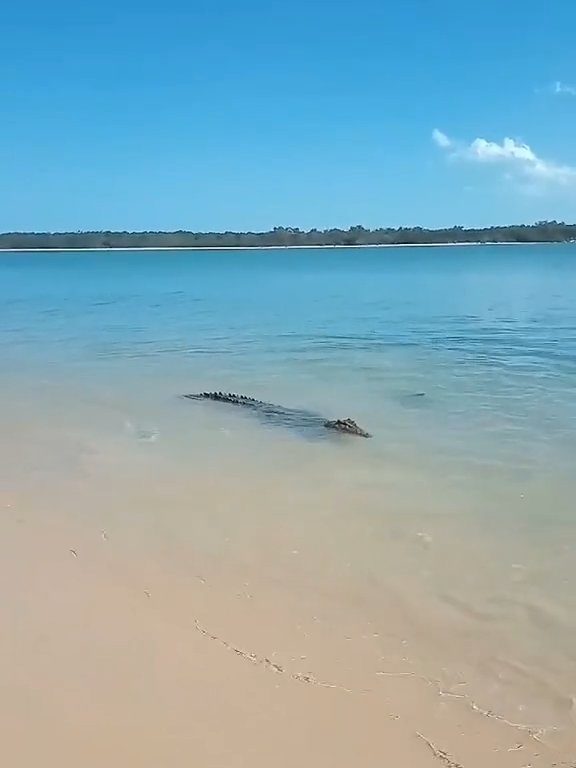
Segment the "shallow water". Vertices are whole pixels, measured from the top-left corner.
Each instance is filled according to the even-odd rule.
[[[24,496],[47,514],[101,515],[98,525],[133,531],[159,559],[186,570],[191,555],[241,560],[265,581],[317,593],[317,606],[329,599],[362,614],[385,640],[380,651],[391,667],[438,680],[447,691],[462,692],[479,708],[515,723],[564,732],[573,727],[576,686],[576,517],[574,513],[576,438],[576,246],[534,246],[200,252],[0,254],[0,416],[3,438],[0,453],[0,491],[8,498]],[[352,417],[375,438],[308,440],[297,431],[266,425],[233,407],[182,400],[177,395],[210,389],[229,390],[333,418]],[[190,494],[202,501],[198,510],[190,512]]]

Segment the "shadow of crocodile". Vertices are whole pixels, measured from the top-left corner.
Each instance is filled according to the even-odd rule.
[[[195,394],[187,394],[182,396],[192,400],[212,401],[241,407],[254,415],[263,423],[290,428],[309,438],[327,436],[331,433],[337,433],[362,437],[371,438],[370,434],[361,428],[351,419],[343,419],[329,420],[316,413],[300,409],[293,409],[261,401],[245,396],[232,393],[214,392],[204,392]]]

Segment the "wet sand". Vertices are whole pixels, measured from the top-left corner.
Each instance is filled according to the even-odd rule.
[[[0,577],[4,585],[0,618],[0,740],[4,762],[19,768],[38,766],[250,766],[393,766],[466,768],[571,766],[576,747],[570,710],[561,726],[530,720],[539,707],[513,718],[502,694],[465,679],[464,671],[494,652],[486,635],[466,636],[487,622],[466,603],[470,624],[462,619],[462,606],[427,602],[421,575],[411,578],[414,565],[404,544],[411,536],[413,557],[423,561],[434,548],[434,537],[386,523],[388,543],[378,546],[390,589],[372,567],[368,540],[379,528],[359,528],[351,516],[345,481],[326,483],[324,457],[314,467],[317,488],[301,467],[299,482],[287,483],[283,472],[248,473],[249,464],[223,455],[218,466],[203,464],[188,471],[154,451],[154,443],[94,440],[88,445],[67,434],[42,440],[32,425],[2,460],[14,463],[13,483],[3,482],[1,493]],[[296,454],[284,446],[274,449],[269,466],[276,466],[281,451],[290,476]],[[27,466],[32,482],[20,483],[16,465]]]
[[[570,247],[458,249],[399,251],[309,252],[222,254],[158,254],[8,255],[0,260],[0,390],[0,756],[9,768],[244,766],[464,768],[574,768],[576,673],[576,528],[574,515],[576,271]],[[374,435],[372,440],[307,439],[296,429],[272,428],[236,410],[185,401],[179,393],[225,388],[332,418],[351,417]]]
[[[546,737],[482,714],[458,700],[459,692],[442,692],[438,685],[406,670],[402,660],[382,660],[379,639],[366,621],[315,600],[304,601],[281,588],[253,580],[244,583],[246,569],[213,567],[218,576],[168,575],[146,561],[127,560],[114,541],[63,527],[43,532],[17,520],[3,526],[2,581],[10,586],[3,602],[1,732],[4,760],[15,766],[155,766],[160,765],[253,766],[308,764],[328,766],[403,764],[417,768],[439,764],[477,768],[485,766],[551,766],[559,755],[540,740]]]

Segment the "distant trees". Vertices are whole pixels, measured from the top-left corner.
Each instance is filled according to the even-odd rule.
[[[100,231],[53,233],[17,232],[0,234],[0,248],[12,249],[134,248],[156,248],[175,247],[190,248],[203,247],[224,248],[310,246],[324,245],[333,246],[464,243],[477,242],[483,243],[498,242],[520,243],[535,242],[559,242],[576,241],[576,225],[553,221],[540,221],[534,224],[465,229],[459,226],[441,229],[425,229],[420,227],[380,228],[371,230],[359,225],[344,229],[310,230],[306,231],[290,227],[277,227],[267,232],[192,232],[186,231],[164,232],[122,232]]]

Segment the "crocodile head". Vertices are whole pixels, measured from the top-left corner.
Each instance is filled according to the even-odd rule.
[[[325,421],[324,426],[329,429],[344,433],[367,438],[373,437],[370,434],[357,425],[357,423],[351,419],[347,418],[348,419],[341,419]]]

